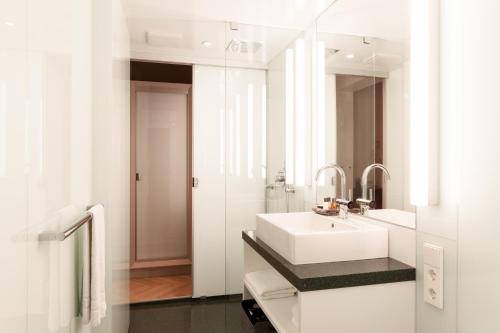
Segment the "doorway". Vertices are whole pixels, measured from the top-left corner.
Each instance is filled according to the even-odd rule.
[[[144,67],[144,63],[140,63],[132,70],[131,93],[131,175],[130,276],[129,297],[130,303],[150,302],[192,296],[192,272],[191,173],[191,147],[192,143],[191,118],[191,83],[159,82],[157,77],[152,77],[157,81],[146,81],[149,69],[166,64],[154,64]],[[133,80],[137,67],[141,70],[140,80]]]

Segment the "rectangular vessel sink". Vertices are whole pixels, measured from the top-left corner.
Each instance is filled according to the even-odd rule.
[[[291,263],[296,265],[301,264],[343,261],[358,260],[388,257],[388,232],[385,228],[357,220],[351,219],[344,220],[337,217],[322,216],[311,212],[295,213],[263,214],[257,215],[256,236]]]

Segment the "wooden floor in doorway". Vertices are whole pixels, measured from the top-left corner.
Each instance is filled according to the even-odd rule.
[[[129,286],[130,294],[129,293],[130,303],[135,303],[155,301],[179,298],[192,296],[192,279],[190,275],[178,275],[174,276],[153,277],[137,278],[131,278]]]

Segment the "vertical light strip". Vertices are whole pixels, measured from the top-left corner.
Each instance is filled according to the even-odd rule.
[[[7,139],[7,129],[6,124],[7,120],[6,109],[6,100],[7,96],[6,91],[6,85],[4,82],[0,82],[0,177],[6,177],[7,172],[7,168],[6,164],[7,160],[7,150],[6,152],[7,147],[6,143]]]
[[[267,175],[267,146],[266,148],[267,140],[267,95],[266,86],[264,83],[262,86],[261,99],[262,103],[261,110],[261,164],[261,175],[262,179],[266,179]]]
[[[254,175],[254,88],[253,84],[248,84],[247,91],[247,175],[249,179],[253,179]]]
[[[43,177],[44,165],[44,129],[45,125],[44,118],[44,103],[42,99],[40,102],[38,113],[38,148],[39,149],[38,154],[38,168],[39,178]]]
[[[295,122],[294,109],[294,93],[295,83],[294,72],[294,56],[293,49],[286,49],[285,70],[285,120],[286,154],[285,158],[286,174],[286,184],[294,184],[295,180],[295,170],[294,166],[295,160],[294,152],[295,138],[295,130],[294,126]]]
[[[428,122],[429,118],[428,113],[428,108],[429,98],[426,86],[429,79],[427,70],[429,66],[428,31],[429,21],[428,14],[428,4],[427,0],[411,0],[411,78],[410,137],[410,200],[413,205],[427,205],[428,201],[428,189],[429,167],[427,150],[429,133]]]
[[[220,148],[219,146],[220,152],[219,151],[220,156],[219,158],[220,158],[219,162],[220,166],[220,174],[223,175],[224,173],[225,152],[225,124],[224,113],[224,109],[221,108],[219,111],[219,128],[220,134],[219,132]]]
[[[437,203],[437,164],[438,160],[437,149],[438,144],[436,120],[438,97],[436,92],[438,88],[438,53],[439,43],[435,36],[440,34],[430,34],[434,29],[438,29],[438,18],[436,14],[439,10],[432,0],[411,0],[411,67],[410,127],[410,203],[417,206],[424,206]]]
[[[236,150],[235,155],[236,173],[235,171],[236,176],[240,176],[241,172],[241,97],[238,93],[238,95],[236,95],[236,103],[235,126],[235,148]]]
[[[324,41],[318,41],[317,48],[317,99],[318,97],[317,106],[317,168],[319,168],[326,163],[325,157],[326,151],[326,142],[325,129],[326,125],[325,92],[325,45]],[[323,172],[318,180],[318,185],[325,186],[325,176]]]
[[[234,167],[235,161],[234,163],[235,153],[234,145],[235,131],[235,126],[234,122],[235,116],[235,112],[234,108],[231,104],[230,107],[228,114],[228,126],[229,124],[228,132],[227,137],[228,135],[227,145],[228,143],[228,149],[229,157],[228,155],[229,170],[229,174],[232,175],[234,174]]]
[[[295,73],[296,77],[295,84],[295,132],[295,184],[298,186],[305,186],[305,165],[306,161],[305,157],[306,141],[306,125],[305,94],[305,44],[304,39],[301,38],[296,41],[295,46],[296,57],[295,62]]]

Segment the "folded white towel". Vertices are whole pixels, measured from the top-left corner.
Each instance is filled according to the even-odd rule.
[[[266,300],[270,299],[290,297],[295,295],[297,291],[290,283],[277,272],[273,269],[264,270],[247,273],[245,276],[245,280],[255,291],[262,299]]]
[[[83,271],[82,306],[82,319],[84,323],[89,323],[94,327],[99,325],[106,314],[105,279],[105,231],[104,208],[100,204],[93,207],[89,210],[93,215],[92,224],[92,232],[89,236],[88,224],[83,230],[83,255],[87,257],[84,258]],[[90,235],[92,239],[91,255],[89,259],[89,239]]]

